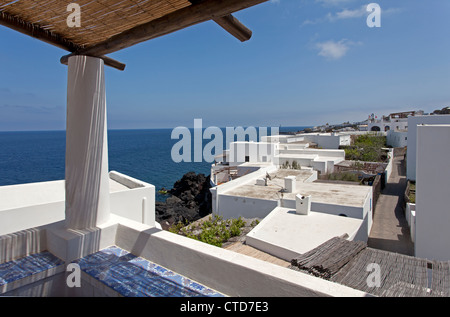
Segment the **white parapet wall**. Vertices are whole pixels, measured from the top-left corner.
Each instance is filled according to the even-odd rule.
[[[155,226],[155,186],[117,172],[113,171],[109,173],[111,179],[129,188],[124,190],[111,193],[111,213],[151,226]]]
[[[393,149],[388,149],[387,156],[388,154],[388,162],[385,169],[385,180],[384,178],[385,185],[387,184],[392,173],[394,157],[394,153]]]
[[[53,181],[49,182],[45,182],[6,186],[0,187],[0,216],[0,236],[31,228],[33,228],[64,220],[65,216],[65,198],[64,181]]]
[[[0,236],[61,221],[65,220],[65,193],[64,180],[56,181],[6,186],[0,187],[0,227]],[[116,172],[110,172],[110,191],[111,213],[153,226],[155,225],[155,187],[151,185]]]
[[[408,225],[410,229],[410,233],[411,239],[414,244],[415,241],[415,223],[416,225],[415,219],[415,215],[416,205],[412,203],[407,203],[406,205],[405,214]]]
[[[328,149],[339,149],[340,146],[346,145],[350,145],[351,140],[350,135],[343,134],[337,133],[313,133],[309,134],[302,134],[305,141],[316,143],[319,148]]]
[[[116,237],[116,245],[134,254],[145,258],[229,296],[236,297],[363,297],[371,295],[348,287],[287,268],[207,244],[165,231],[160,231],[156,229],[143,229],[139,226],[135,226],[130,222],[125,225],[119,224]]]
[[[288,145],[287,149],[280,149],[279,153],[274,159],[275,164],[281,165],[286,164],[292,165],[294,161],[300,166],[305,167],[311,167],[316,170],[323,174],[330,173],[334,172],[334,165],[341,162],[345,160],[345,150],[313,149],[308,148],[302,149],[294,149],[289,146]]]

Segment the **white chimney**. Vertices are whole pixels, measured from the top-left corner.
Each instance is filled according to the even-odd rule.
[[[266,186],[266,180],[262,178],[258,178],[256,181],[256,185],[261,186]]]
[[[287,193],[294,193],[296,190],[296,177],[294,176],[288,176],[284,178],[285,186],[284,186],[286,190]]]
[[[302,215],[308,215],[311,209],[311,196],[303,196],[299,194],[297,195],[296,196],[296,213]]]

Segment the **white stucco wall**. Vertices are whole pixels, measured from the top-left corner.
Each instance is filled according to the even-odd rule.
[[[348,135],[336,133],[321,133],[317,134],[303,134],[305,141],[316,143],[319,148],[326,149],[339,149],[339,145],[350,145],[350,136]]]
[[[391,130],[387,132],[387,136],[386,143],[388,146],[397,147],[403,147],[407,146],[407,140],[408,132],[406,131],[393,131]]]
[[[272,162],[275,155],[278,154],[278,143],[256,142],[230,142],[229,158],[228,156],[230,166],[235,166],[244,163],[247,155],[249,159],[248,163],[249,162],[255,163],[260,162]]]
[[[333,172],[334,168],[334,164],[336,164],[345,160],[345,151],[336,149],[291,149],[289,145],[289,149],[280,149],[279,154],[275,159],[275,163],[282,165],[286,162],[291,165],[295,161],[299,165],[303,167],[311,167],[316,170],[323,174]]]
[[[450,115],[428,115],[424,116],[416,116],[408,118],[407,155],[407,179],[412,180],[412,181],[416,180],[416,172],[417,138],[417,125],[422,124],[450,124]],[[442,139],[438,139],[433,142],[435,142]]]
[[[245,197],[233,196],[224,194],[219,196],[219,209],[217,213],[227,219],[242,217],[247,218],[263,218],[267,216],[272,210],[278,206],[278,200],[261,199]]]
[[[0,236],[61,221],[65,219],[65,183],[62,179],[61,181],[56,181],[6,186],[0,187],[0,229]],[[123,190],[111,190],[110,197],[111,209],[111,213],[152,226],[155,226],[155,186],[139,181],[127,176],[116,172],[111,172],[109,176],[124,185]],[[126,188],[127,185],[132,188]]]
[[[408,225],[410,229],[410,233],[411,239],[414,244],[415,240],[415,215],[416,205],[411,203],[407,203],[406,206],[405,210],[405,214]]]
[[[425,125],[417,127],[417,157],[416,190],[416,216],[415,239],[415,255],[418,257],[439,260],[450,260],[450,206],[449,202],[450,192],[450,188],[449,184],[450,176],[449,160],[450,156],[450,125]]]

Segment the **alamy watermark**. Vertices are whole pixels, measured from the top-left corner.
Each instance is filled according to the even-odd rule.
[[[68,27],[70,28],[77,27],[81,27],[81,8],[79,4],[75,3],[70,3],[67,7],[67,12],[71,12],[68,16],[66,22]]]
[[[373,28],[373,27],[377,27],[377,28],[381,27],[381,8],[379,4],[375,3],[371,3],[367,5],[367,12],[371,12],[370,13],[367,18],[366,22],[368,27]]]
[[[371,288],[380,287],[381,285],[381,268],[379,264],[375,263],[369,263],[365,271],[370,272],[366,280],[367,286]]]
[[[186,127],[178,127],[172,130],[171,136],[172,140],[180,140],[172,146],[171,155],[172,160],[177,163],[184,162],[207,162],[211,163],[215,161],[215,156],[223,154],[224,150],[231,142],[247,142],[252,143],[259,142],[268,135],[269,129],[272,136],[279,134],[279,127],[273,127],[269,128],[265,127],[227,127],[223,129],[212,126],[204,129],[202,119],[194,119],[194,127],[193,131]],[[235,154],[229,158],[229,162],[241,162],[245,161],[245,156],[249,152],[244,143],[239,143]],[[273,155],[270,144],[261,143],[258,147],[258,156],[261,157]],[[208,141],[205,145],[204,146],[204,141]]]
[[[70,288],[80,288],[81,286],[81,269],[79,265],[75,263],[70,263],[72,264],[67,265],[66,272],[70,272],[67,277],[66,280],[66,285]]]
[[[367,5],[366,11],[370,13],[367,18],[366,23],[369,28],[377,27],[377,28],[381,27],[381,6],[377,3],[371,3]],[[76,3],[69,3],[67,7],[67,12],[70,12],[66,20],[68,28],[81,27],[81,6]]]

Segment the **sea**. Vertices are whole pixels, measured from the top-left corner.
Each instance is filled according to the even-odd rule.
[[[181,179],[183,175],[189,172],[202,173],[209,176],[212,162],[185,162],[175,163],[171,156],[172,147],[181,139],[171,139],[172,129],[148,129],[144,130],[108,130],[109,170],[125,174],[156,186],[156,201],[163,201],[168,197],[157,192],[162,189],[171,189],[176,181]],[[66,136],[65,131],[40,131],[28,132],[0,132],[0,186],[22,184],[58,180],[65,179],[65,152]],[[280,132],[294,132],[302,130],[307,127],[279,127]],[[205,145],[211,140],[203,140]],[[228,148],[225,143],[223,148]]]

